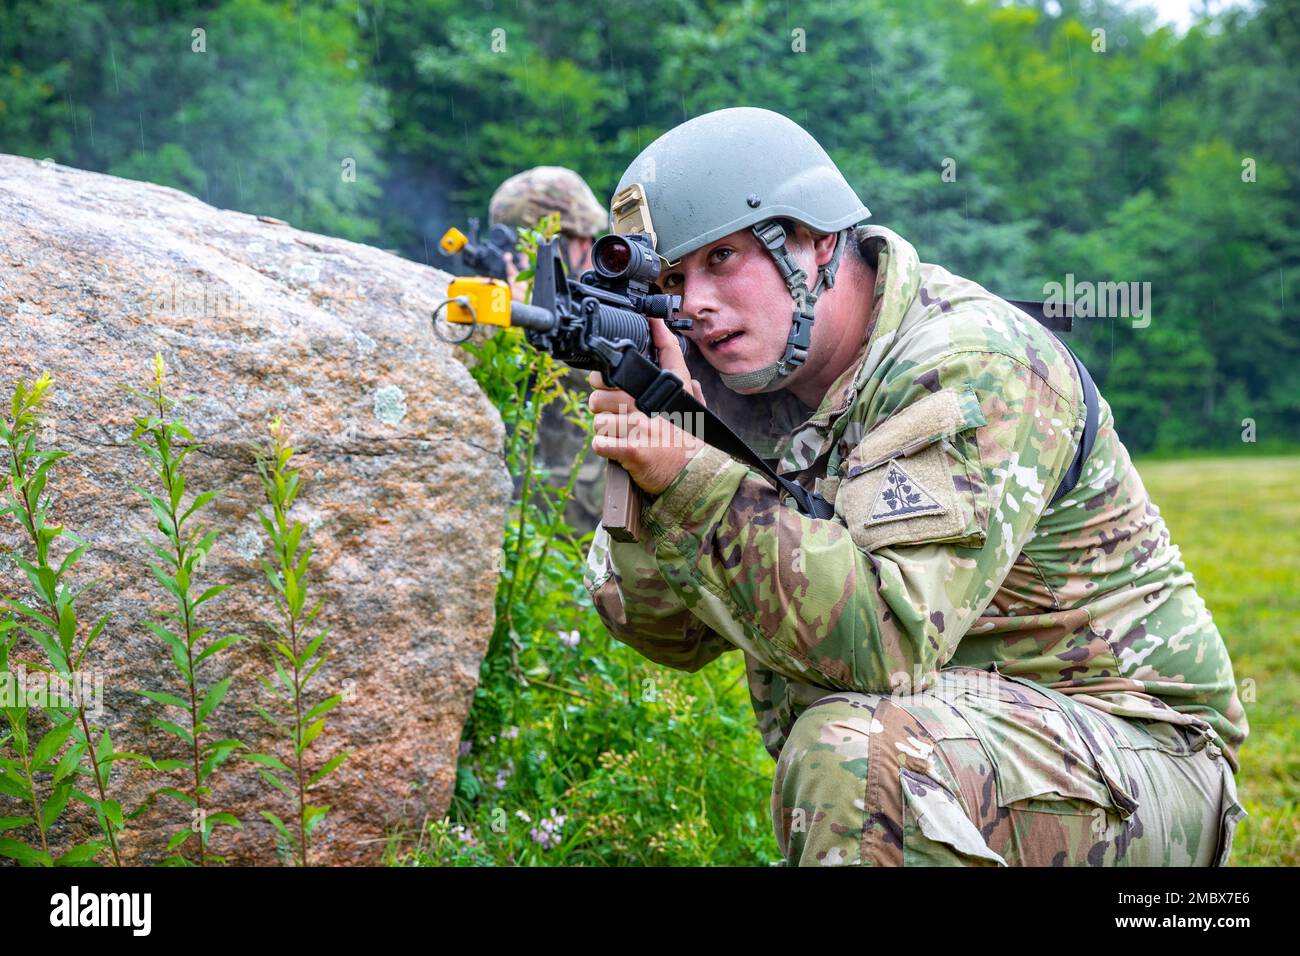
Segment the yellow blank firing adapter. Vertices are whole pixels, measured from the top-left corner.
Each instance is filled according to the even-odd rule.
[[[439,241],[439,247],[444,254],[450,256],[458,254],[468,243],[469,239],[458,228],[450,227]]]
[[[454,277],[447,287],[447,297],[437,306],[432,315],[433,329],[437,336],[453,344],[464,341],[472,334],[474,325],[478,323],[507,327],[511,325],[511,292],[506,282],[494,278],[474,276],[470,277]],[[444,315],[447,322],[466,326],[465,333],[461,338],[452,339],[443,334],[437,321],[440,314]]]
[[[511,292],[506,282],[497,279],[476,276],[454,278],[447,287],[447,321],[458,324],[478,323],[508,327],[511,323]]]

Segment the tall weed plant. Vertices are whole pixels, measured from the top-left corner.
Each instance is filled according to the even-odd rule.
[[[390,839],[389,859],[402,865],[762,865],[779,859],[768,818],[772,765],[754,728],[740,654],[729,654],[696,674],[684,674],[654,664],[609,637],[583,586],[583,569],[594,529],[575,529],[564,518],[579,470],[590,453],[591,426],[586,391],[566,386],[567,366],[528,345],[520,329],[506,328],[480,343],[467,343],[473,377],[500,411],[507,430],[506,463],[519,489],[506,523],[496,603],[496,622],[463,738],[451,812],[443,819]],[[543,408],[555,402],[570,425],[588,430],[586,445],[566,472],[551,474],[536,455]],[[554,216],[520,232],[519,248],[535,267],[537,243],[556,235],[559,221]]]

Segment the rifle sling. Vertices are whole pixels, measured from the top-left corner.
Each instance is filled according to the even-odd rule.
[[[618,365],[609,371],[608,382],[632,395],[638,409],[648,415],[667,413],[678,414],[683,422],[695,420],[703,425],[698,438],[747,464],[767,477],[776,487],[790,493],[802,515],[815,518],[832,518],[834,506],[819,495],[810,492],[797,483],[780,475],[713,412],[693,398],[676,375],[660,368],[638,351],[626,348]],[[1072,349],[1058,336],[1073,360],[1080,377],[1086,407],[1085,428],[1071,466],[1049,503],[1053,504],[1076,487],[1095,442],[1099,417],[1098,393],[1093,379]]]
[[[632,396],[638,409],[648,415],[666,412],[682,416],[682,421],[698,421],[703,426],[695,436],[761,472],[779,489],[783,489],[793,497],[801,514],[809,517],[828,519],[834,515],[834,507],[821,496],[809,492],[797,483],[781,476],[736,434],[714,413],[691,396],[677,376],[660,368],[639,352],[626,348],[621,363],[610,371],[609,382]]]

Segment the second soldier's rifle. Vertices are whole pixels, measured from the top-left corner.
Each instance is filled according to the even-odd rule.
[[[834,513],[829,503],[792,481],[782,477],[714,414],[693,398],[681,379],[659,367],[647,319],[662,318],[687,352],[688,344],[679,333],[691,328],[691,319],[677,317],[681,297],[651,291],[660,269],[651,238],[641,233],[604,236],[592,248],[593,268],[576,280],[567,277],[557,242],[552,240],[539,244],[530,304],[513,303],[506,283],[487,277],[457,277],[448,285],[447,298],[433,311],[434,332],[450,343],[467,339],[474,323],[524,328],[528,343],[577,369],[600,371],[606,384],[630,393],[640,411],[648,415],[670,414],[698,424],[695,436],[752,466],[793,497],[802,514],[827,519]],[[621,541],[639,540],[641,493],[620,464],[608,462],[602,523],[612,538]],[[448,338],[437,325],[440,312],[449,323],[470,326],[461,339]]]
[[[479,220],[471,217],[468,221],[469,236],[453,227],[444,234],[439,244],[441,251],[449,257],[461,253],[463,265],[476,274],[502,280],[508,280],[506,261],[515,255],[517,239],[514,229],[504,224],[499,223],[492,226],[484,240],[479,239]]]

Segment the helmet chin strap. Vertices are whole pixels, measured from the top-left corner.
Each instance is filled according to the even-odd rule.
[[[832,288],[846,241],[847,229],[837,232],[834,252],[830,260],[818,269],[818,279],[812,291],[807,288],[807,274],[790,254],[785,245],[786,232],[774,219],[752,226],[751,231],[773,258],[795,303],[791,329],[787,339],[785,352],[781,359],[767,366],[748,372],[731,374],[719,373],[724,384],[733,390],[774,391],[784,386],[785,379],[807,360],[816,303],[823,290]]]

